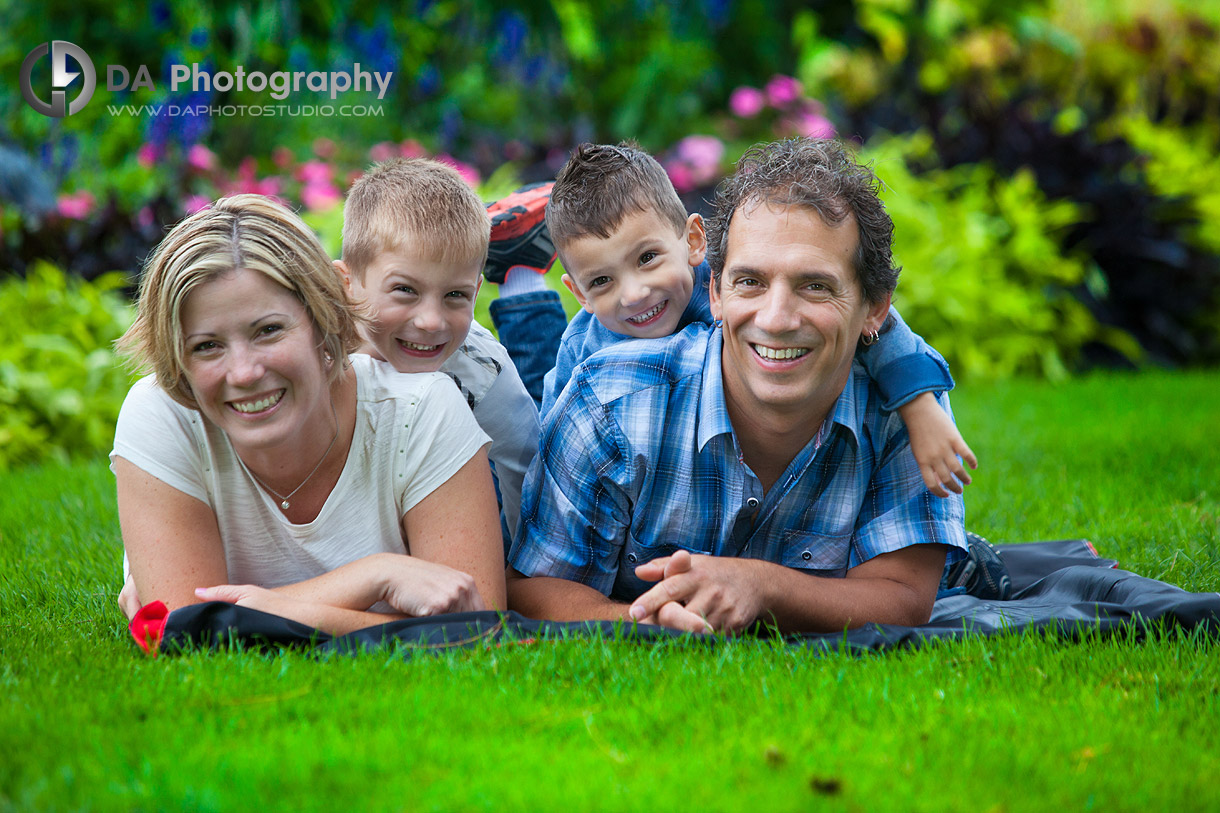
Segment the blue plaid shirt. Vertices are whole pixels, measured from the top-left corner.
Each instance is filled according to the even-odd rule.
[[[743,461],[723,396],[720,329],[695,324],[673,337],[626,343],[599,353],[580,366],[543,426],[540,453],[531,465],[523,489],[521,522],[508,559],[512,567],[527,576],[553,576],[584,583],[617,600],[631,601],[652,585],[634,577],[635,566],[683,548],[695,553],[762,559],[821,576],[837,577],[877,555],[924,542],[949,546],[948,565],[965,555],[963,498],[938,498],[926,490],[910,448],[906,427],[897,413],[882,411],[880,394],[857,363],[821,434],[799,451],[768,493]]]

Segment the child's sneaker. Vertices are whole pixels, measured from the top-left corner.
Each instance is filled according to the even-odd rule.
[[[523,186],[504,198],[488,205],[487,210],[492,222],[488,258],[483,272],[486,280],[498,284],[503,283],[509,270],[515,267],[525,267],[543,273],[552,266],[557,254],[545,222],[545,209],[554,181],[549,181]]]
[[[943,580],[946,588],[964,587],[967,594],[979,598],[991,600],[1007,600],[1011,594],[1011,581],[1006,567],[989,542],[982,537],[971,532],[966,532],[968,547],[967,556],[951,567]]]

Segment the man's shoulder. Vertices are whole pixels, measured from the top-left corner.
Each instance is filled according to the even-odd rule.
[[[673,335],[654,339],[635,339],[610,345],[596,352],[575,368],[573,379],[590,392],[600,404],[606,405],[635,394],[668,392],[681,382],[689,382],[694,378],[701,379],[709,343],[710,329],[702,325],[693,325]]]
[[[888,437],[897,431],[906,430],[898,411],[888,411],[883,408],[884,399],[878,386],[858,360],[853,362],[840,402],[836,406],[834,419],[841,423],[852,426],[857,432],[862,431],[876,438]]]

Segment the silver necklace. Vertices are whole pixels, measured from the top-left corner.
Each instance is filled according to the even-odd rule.
[[[247,468],[253,478],[266,490],[280,500],[281,509],[287,511],[290,507],[290,498],[303,488],[309,481],[327,458],[337,441],[339,433],[336,414],[332,397],[331,401],[332,413],[332,418],[334,422],[335,432],[331,442],[326,451],[303,481],[299,485],[286,495],[282,495],[268,485],[251,469]]]

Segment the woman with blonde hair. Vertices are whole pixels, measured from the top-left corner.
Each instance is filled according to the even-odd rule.
[[[233,601],[339,634],[405,616],[505,607],[503,552],[485,436],[450,379],[436,373],[406,376],[364,355],[348,355],[358,344],[358,321],[339,278],[313,232],[292,212],[263,196],[239,195],[219,201],[177,225],[151,255],[141,282],[137,318],[119,346],[150,374],[133,385],[120,412],[111,459],[117,482],[119,518],[131,574],[119,602],[130,617],[143,602],[160,599],[172,609],[201,600]]]

